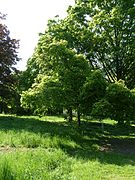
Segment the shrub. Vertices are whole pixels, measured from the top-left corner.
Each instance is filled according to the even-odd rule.
[[[116,120],[120,126],[121,125],[125,123],[128,124],[129,124],[133,117],[134,112],[133,111],[134,101],[132,100],[133,96],[132,92],[126,87],[123,81],[119,81],[115,83],[109,85],[106,91],[106,97],[107,101],[111,104],[110,117]]]
[[[101,99],[101,100],[97,102],[93,105],[91,113],[92,117],[93,117],[100,120],[107,118],[111,117],[110,116],[111,104],[105,99]]]
[[[135,90],[131,90],[127,88],[122,80],[119,81],[111,84],[107,87],[106,92],[104,98],[94,104],[92,110],[91,115],[99,119],[109,118],[113,119],[117,121],[119,125],[125,125],[123,124],[130,125],[130,122],[135,120]]]

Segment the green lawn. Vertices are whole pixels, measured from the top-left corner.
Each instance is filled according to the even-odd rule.
[[[58,180],[62,179],[69,180],[98,180],[102,179],[113,180],[135,180],[135,125],[127,129],[117,127],[114,121],[106,120],[104,126],[104,134],[101,129],[101,124],[95,121],[83,121],[81,127],[78,127],[76,121],[70,124],[60,117],[48,116],[40,118],[36,117],[24,117],[0,115],[0,180],[8,180],[12,179],[23,180],[45,180]]]

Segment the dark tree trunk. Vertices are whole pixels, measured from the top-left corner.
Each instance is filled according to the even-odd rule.
[[[70,123],[73,119],[72,108],[70,108],[72,107],[68,108],[68,111],[69,121]]]
[[[81,125],[81,121],[80,116],[81,115],[80,112],[79,107],[77,111],[77,118],[79,127]]]
[[[122,64],[121,59],[120,61],[118,57],[116,60],[116,71],[117,81],[120,81],[118,80],[123,79],[123,76],[122,73],[123,75],[122,70],[123,72],[122,68]]]
[[[2,103],[0,103],[0,113],[2,113]]]

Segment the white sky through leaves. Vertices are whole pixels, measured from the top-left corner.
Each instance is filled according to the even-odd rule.
[[[58,15],[62,18],[66,16],[66,11],[69,5],[73,5],[74,4],[74,0],[0,0],[0,10],[3,14],[7,14],[7,18],[5,22],[4,22],[7,26],[10,31],[10,36],[13,38],[20,39],[20,43],[19,56],[23,60],[19,62],[17,66],[21,71],[25,68],[26,62],[28,59],[33,53],[33,51],[37,43],[38,39],[38,35],[40,32],[44,32],[45,29],[47,24],[48,19],[54,18],[54,16]]]

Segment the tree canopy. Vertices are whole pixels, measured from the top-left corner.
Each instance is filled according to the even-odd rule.
[[[17,55],[17,50],[19,46],[19,41],[15,39],[10,38],[10,33],[6,25],[5,25],[1,22],[5,19],[5,15],[2,15],[0,12],[0,21],[1,19],[0,28],[0,112],[6,109],[9,102],[10,104],[12,100],[16,93],[14,85],[16,82],[16,76],[17,70],[14,65],[19,61],[19,59]]]
[[[34,101],[33,97],[38,97],[36,100],[35,109],[42,109],[41,106],[50,108],[59,106],[68,109],[73,109],[78,112],[78,120],[81,113],[90,114],[95,103],[101,106],[101,102],[105,102],[105,107],[111,102],[104,97],[106,93],[106,88],[110,83],[114,83],[122,79],[125,83],[125,87],[122,89],[126,91],[126,85],[128,90],[135,87],[135,42],[135,5],[134,0],[129,1],[119,0],[110,1],[102,0],[104,1],[96,0],[76,0],[73,7],[69,6],[67,17],[61,20],[57,15],[53,20],[49,20],[47,28],[44,33],[40,33],[38,44],[34,52],[34,58],[31,59],[31,64],[26,71],[32,72],[31,76],[32,80],[25,92],[22,95],[22,103],[26,106],[28,105],[27,100],[31,105]],[[116,95],[119,88],[116,87]]]
[[[69,14],[66,20],[68,21],[70,31],[72,35],[76,38],[74,42],[78,51],[86,55],[93,67],[98,67],[103,69],[107,76],[109,81],[114,82],[117,80],[121,79],[125,80],[127,85],[132,88],[134,87],[134,76],[133,72],[134,67],[135,49],[135,5],[133,0],[129,1],[118,0],[110,1],[112,0],[107,1],[93,0],[88,1],[84,0],[77,0],[75,6],[69,9]]]

